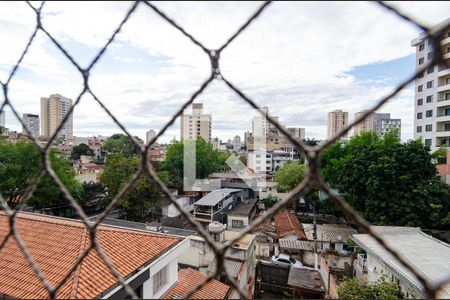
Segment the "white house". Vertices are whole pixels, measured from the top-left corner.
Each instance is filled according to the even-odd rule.
[[[422,232],[420,228],[406,227],[378,226],[371,227],[383,238],[389,246],[405,259],[430,283],[435,284],[441,280],[450,276],[450,245],[436,239]],[[423,286],[411,272],[400,264],[400,262],[390,254],[373,238],[368,234],[354,234],[351,239],[367,253],[358,256],[356,267],[356,276],[373,284],[384,276],[387,280],[397,283],[406,298],[426,298]],[[448,283],[437,293],[437,298],[450,298],[450,283]]]

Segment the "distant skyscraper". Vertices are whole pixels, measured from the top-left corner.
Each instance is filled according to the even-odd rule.
[[[22,127],[22,134],[26,135],[28,134],[26,130],[26,128],[27,128],[30,133],[30,135],[34,137],[38,137],[40,132],[40,123],[39,116],[34,114],[23,114],[22,120],[26,127],[23,126]]]
[[[0,113],[0,125],[1,127],[5,127],[5,111],[4,111]]]
[[[354,135],[358,135],[363,132],[370,131],[375,131],[378,136],[381,137],[386,133],[394,129],[398,130],[398,137],[401,137],[401,119],[391,119],[391,118],[389,113],[372,113],[367,117],[359,124],[354,126]],[[355,113],[355,119],[359,117],[367,111],[363,111]]]
[[[156,132],[154,130],[150,130],[146,132],[146,141],[147,145],[156,135]]]
[[[42,135],[46,137],[51,137],[54,133],[64,117],[68,112],[72,104],[72,100],[68,98],[62,96],[58,94],[52,94],[49,98],[41,97],[41,125]],[[71,115],[62,127],[58,134],[58,138],[63,139],[73,139],[73,115]]]
[[[180,128],[181,132],[181,140],[188,139],[195,139],[200,136],[207,142],[211,142],[211,115],[203,113],[203,103],[192,103],[192,114],[185,114],[181,115],[181,124]]]
[[[414,138],[419,139],[426,145],[430,146],[432,151],[437,150],[442,144],[450,148],[450,69],[444,64],[427,68],[424,72],[415,79],[415,94],[414,117]],[[416,70],[421,69],[433,59],[433,46],[430,40],[426,39],[426,34],[424,33],[410,42],[412,46],[416,48]],[[442,56],[448,64],[450,60],[450,33],[448,30],[444,33],[444,37],[440,42]],[[450,18],[432,27],[431,32],[442,28],[450,22]]]
[[[241,139],[239,135],[236,135],[233,140],[233,150],[235,150],[236,151],[241,149]]]
[[[327,128],[327,138],[331,138],[332,137],[338,132],[345,128],[348,124],[348,112],[344,112],[341,110],[335,110],[328,113]],[[341,137],[345,139],[347,138],[347,134],[346,134]]]

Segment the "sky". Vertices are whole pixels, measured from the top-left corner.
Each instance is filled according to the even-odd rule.
[[[305,127],[307,138],[326,139],[326,112],[337,109],[347,110],[352,121],[355,112],[372,107],[381,98],[415,71],[415,51],[410,42],[420,34],[416,27],[401,20],[372,2],[273,2],[221,55],[220,67],[222,75],[262,106],[268,106],[271,115],[278,116],[285,126]],[[152,129],[158,132],[172,116],[210,74],[210,60],[202,50],[145,5],[141,4],[92,71],[89,82],[92,90],[131,133],[145,140],[145,131]],[[43,11],[43,25],[82,66],[87,66],[124,17],[131,2],[46,2]],[[82,77],[78,72],[43,33],[39,32],[9,88],[11,101],[19,113],[40,113],[40,98],[56,93],[75,100],[82,89]],[[262,2],[156,2],[154,4],[210,49],[219,48],[253,13]],[[221,81],[214,81],[197,99],[212,116],[212,136],[226,140],[251,129],[251,119],[256,113]],[[0,2],[0,78],[3,83],[23,50],[36,24],[35,12],[24,2]],[[74,136],[110,135],[121,131],[91,97],[84,96],[74,112]],[[379,110],[402,120],[402,141],[413,138],[414,91],[411,85]],[[439,23],[450,16],[450,4],[446,2],[425,2],[395,2],[391,4],[429,26]],[[179,120],[161,137],[160,142],[167,142],[180,136]],[[6,127],[20,131],[21,127],[10,111],[6,108]],[[40,5],[38,0],[31,5]]]

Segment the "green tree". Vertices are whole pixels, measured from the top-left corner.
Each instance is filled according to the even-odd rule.
[[[15,207],[24,195],[26,189],[31,183],[33,179],[38,174],[40,156],[38,151],[32,143],[28,141],[19,141],[15,143],[10,143],[6,141],[0,140],[0,192],[7,202],[10,207]],[[28,200],[28,204],[38,208],[46,207],[55,205],[68,204],[67,200],[63,196],[59,189],[53,182],[49,175],[45,175],[41,180],[33,193],[32,197]],[[57,154],[56,150],[52,149],[50,153],[50,159],[51,165],[56,174],[65,186],[69,192],[76,200],[80,199],[82,188],[81,184],[76,180],[74,171],[69,161]]]
[[[266,209],[272,207],[277,201],[278,203],[278,199],[277,197],[270,194],[265,198],[263,200]]]
[[[81,155],[93,156],[94,154],[93,150],[89,148],[89,146],[83,143],[82,143],[77,146],[75,146],[72,148],[71,157],[73,160],[79,160]]]
[[[292,161],[276,171],[275,176],[275,180],[277,183],[277,192],[289,192],[294,188],[304,179],[306,170],[305,171],[305,166],[298,161]]]
[[[120,205],[124,208],[127,219],[131,220],[140,221],[151,208],[158,207],[164,198],[164,196],[157,186],[156,183],[145,177],[141,177],[136,184],[130,191],[126,197],[122,200]],[[106,165],[100,179],[101,183],[107,188],[107,196],[105,200],[107,205],[111,201],[128,182],[137,171],[140,162],[139,157],[135,156],[127,157],[120,154],[112,154],[108,156]],[[159,177],[166,178],[167,174],[159,174]]]
[[[224,162],[228,156],[224,155],[220,152],[213,149],[211,144],[205,141],[202,137],[196,138],[196,178],[205,178],[211,173],[219,171],[224,164]],[[184,153],[184,144],[180,141],[173,140],[171,144],[167,149],[166,158],[161,167],[161,171],[167,171],[170,175],[170,179],[169,186],[181,191],[183,187]]]
[[[397,284],[391,282],[387,282],[384,277],[380,279],[380,280],[373,284],[365,284],[361,282],[355,278],[350,278],[341,283],[338,288],[338,292],[339,298],[348,300],[371,299],[401,299],[402,295],[399,288]]]
[[[102,183],[98,182],[90,182],[86,183],[82,183],[83,191],[81,195],[80,200],[81,205],[84,205],[94,200],[98,199],[102,199],[107,196],[106,195],[106,189],[104,185]]]
[[[311,146],[315,146],[318,145],[319,141],[313,138],[305,138],[307,139],[303,139],[303,142],[307,145]]]
[[[133,142],[127,135],[123,134],[114,134],[106,140],[102,148],[109,153],[115,153],[120,154],[127,157],[134,155],[139,155],[139,150]],[[143,144],[142,140],[136,136],[133,137],[140,143]]]
[[[436,176],[436,169],[432,162],[428,147],[424,146],[420,141],[411,141],[402,145],[395,133],[389,133],[381,139],[374,133],[368,132],[352,138],[347,144],[337,143],[326,150],[321,157],[322,173],[326,181],[334,188],[338,189],[348,203],[361,213],[368,221],[381,225],[418,226],[425,228],[450,228],[450,188]]]

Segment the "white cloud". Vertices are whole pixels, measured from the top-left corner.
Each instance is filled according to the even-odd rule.
[[[307,137],[324,138],[326,134],[326,111],[338,108],[354,112],[370,107],[394,87],[378,77],[362,82],[346,73],[355,67],[400,58],[414,53],[409,41],[419,34],[416,28],[382,9],[373,3],[327,2],[274,2],[221,55],[221,69],[224,75],[260,104],[269,105],[271,111],[291,126],[305,126]],[[142,3],[93,71],[90,83],[93,90],[131,131],[143,138],[147,129],[158,130],[209,75],[210,68],[209,59],[203,51]],[[131,2],[48,2],[43,8],[44,26],[84,67],[91,60],[122,19],[130,6]],[[12,82],[10,94],[21,112],[39,112],[39,98],[57,92],[73,98],[80,92],[82,78],[41,32],[37,37],[23,63],[23,67]],[[186,2],[154,2],[157,6],[208,47],[217,48],[242,25],[261,3],[255,2]],[[0,38],[8,41],[8,47],[0,47],[0,79],[6,78],[7,70],[17,59],[35,25],[34,12],[26,5],[2,1],[0,5]],[[234,93],[219,82],[213,84],[198,100],[213,114],[213,135],[223,135],[224,140],[237,134],[243,136],[245,124],[251,128],[250,116],[230,113],[229,109],[235,107],[247,107]],[[75,111],[75,135],[114,133],[117,129],[92,101],[84,101]],[[444,2],[395,2],[397,7],[429,24],[438,23],[450,15],[450,6]],[[380,110],[402,118],[403,139],[412,138],[413,97],[412,90],[408,90]],[[180,133],[176,124],[165,137],[169,140]],[[235,124],[244,124],[241,131],[234,128]],[[228,135],[223,124],[230,123]],[[10,127],[17,128],[18,122],[12,122]]]

